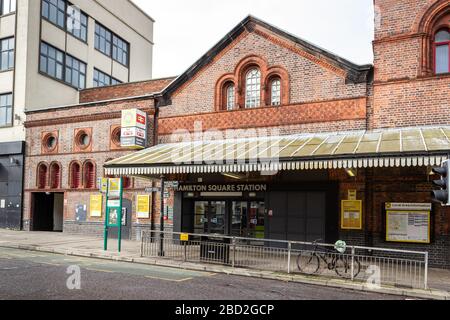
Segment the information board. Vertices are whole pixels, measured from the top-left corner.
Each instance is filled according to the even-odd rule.
[[[387,211],[386,226],[386,241],[391,242],[423,243],[428,244],[431,242],[430,232],[431,222],[431,211],[409,211]]]
[[[102,217],[103,199],[102,195],[101,194],[99,195],[91,195],[90,200],[90,217]]]
[[[362,230],[362,201],[358,200],[349,201],[349,200],[342,201],[341,216],[341,229],[346,230]]]
[[[137,195],[137,218],[140,219],[149,219],[150,217],[150,195]]]

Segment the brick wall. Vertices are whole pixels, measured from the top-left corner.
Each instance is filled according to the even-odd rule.
[[[336,100],[347,100],[366,96],[366,83],[352,83],[346,80],[346,71],[331,68],[329,62],[322,58],[312,58],[302,52],[300,47],[285,39],[281,39],[261,27],[257,27],[252,31],[246,31],[183,86],[176,91],[171,98],[171,105],[161,108],[161,133],[166,134],[171,128],[179,126],[181,119],[172,118],[190,115],[208,114],[216,111],[215,95],[216,91],[216,83],[225,75],[234,73],[240,62],[253,55],[266,64],[267,68],[279,67],[287,71],[289,75],[289,100],[291,105],[276,110],[272,108],[246,112],[228,112],[211,115],[205,115],[200,119],[206,123],[206,127],[222,128],[232,126],[236,127],[270,125],[279,125],[280,121],[289,125],[290,120],[296,124],[323,121],[329,121],[327,110],[331,111],[330,117],[335,117],[334,121],[344,120],[365,117],[365,110],[358,102],[356,108],[354,104],[346,102],[340,103]],[[335,101],[322,105],[316,102]],[[195,118],[186,118],[188,122]],[[350,112],[352,117],[347,118]],[[243,90],[241,86],[238,90]]]
[[[374,128],[402,127],[436,125],[449,125],[448,106],[448,98],[450,94],[450,75],[435,75],[432,67],[433,63],[432,43],[434,36],[434,30],[433,19],[441,14],[449,10],[450,1],[446,0],[375,0],[375,5],[379,18],[376,22],[374,49],[375,78],[373,117],[370,118],[369,127]]]
[[[326,122],[330,127],[339,123],[345,122],[349,127],[341,129],[355,129],[351,124],[366,119],[366,114],[367,98],[358,98],[350,100],[341,100],[309,104],[284,106],[220,112],[202,114],[200,115],[187,115],[179,117],[160,118],[158,122],[158,135],[169,135],[173,133],[177,130],[185,130],[193,133],[196,123],[201,123],[203,131],[214,129],[218,130],[256,128],[279,127],[292,127],[296,125],[302,125],[305,127],[310,127],[310,131],[314,131],[314,127],[318,124],[323,126]],[[359,129],[360,126],[355,126]]]
[[[25,229],[29,228],[32,218],[31,205],[33,192],[47,192],[64,193],[64,219],[68,232],[76,233],[85,227],[87,234],[98,234],[98,226],[103,224],[103,219],[89,217],[90,195],[98,194],[98,190],[72,189],[69,182],[69,166],[75,160],[82,164],[87,160],[92,160],[96,167],[96,177],[104,177],[103,165],[110,159],[115,159],[134,152],[129,150],[114,147],[111,142],[111,127],[120,126],[121,120],[121,110],[133,108],[138,108],[146,111],[149,117],[148,143],[153,144],[154,122],[154,101],[150,98],[125,102],[119,101],[108,104],[96,104],[28,113],[26,125],[27,136],[26,155],[24,213]],[[37,166],[42,162],[49,164],[57,161],[61,166],[61,185],[59,189],[51,190],[48,186],[45,190],[38,189],[36,184],[37,176]],[[92,131],[91,146],[87,152],[81,152],[75,148],[74,133],[81,128],[88,128]],[[151,182],[138,179],[133,179],[132,187],[125,192],[124,198],[131,200],[134,206],[136,205],[136,195],[142,193],[145,187],[149,187]],[[42,142],[43,132],[58,132],[58,145],[56,151],[48,154],[43,153]],[[88,213],[87,222],[80,224],[75,223],[75,210],[77,205],[86,205]],[[140,224],[151,224],[151,219],[139,219]],[[135,217],[135,210],[133,206],[133,223],[138,222]]]

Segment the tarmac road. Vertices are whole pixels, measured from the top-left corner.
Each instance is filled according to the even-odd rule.
[[[0,248],[0,300],[168,300],[333,300],[404,300],[400,297],[373,293],[365,293],[348,290],[267,280],[183,270],[161,267],[86,258],[70,257],[61,255],[2,248]],[[80,270],[80,289],[69,290],[67,283],[76,287],[77,282],[73,276],[77,269]],[[72,273],[68,274],[68,270],[70,266],[75,266]]]

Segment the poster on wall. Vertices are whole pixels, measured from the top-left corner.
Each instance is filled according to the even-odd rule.
[[[138,219],[149,219],[150,217],[150,195],[137,195],[137,208],[136,210]]]
[[[386,226],[387,224],[386,235],[386,240],[389,242],[399,242],[420,243],[429,244],[431,241],[430,233],[431,221],[431,211],[387,211]]]
[[[91,195],[90,200],[90,217],[102,217],[103,199],[102,195]]]
[[[362,230],[362,201],[358,200],[352,201],[345,200],[342,201],[341,216],[341,229],[346,230]]]

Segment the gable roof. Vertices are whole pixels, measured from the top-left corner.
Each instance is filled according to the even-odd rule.
[[[249,15],[224,37],[212,48],[198,60],[187,70],[170,84],[164,91],[164,96],[168,97],[185,83],[190,80],[193,76],[205,66],[212,62],[215,57],[246,30],[250,29],[252,23],[263,27],[278,35],[299,45],[305,51],[315,56],[324,57],[333,65],[347,72],[347,81],[353,83],[368,82],[370,74],[373,69],[373,65],[369,64],[363,65],[358,65],[335,54],[289,33],[262,20],[253,16]]]

